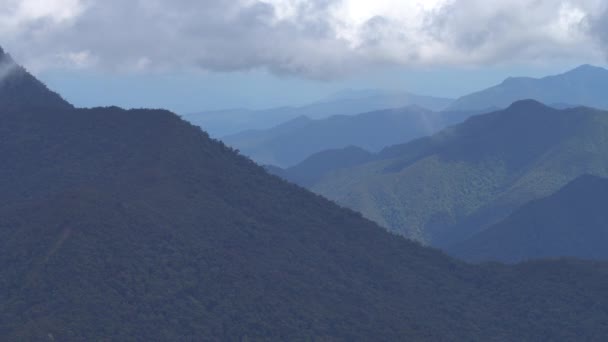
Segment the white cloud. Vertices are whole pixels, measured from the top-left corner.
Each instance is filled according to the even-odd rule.
[[[0,0],[7,3],[0,10],[0,41],[31,68],[47,68],[67,66],[139,71],[143,70],[199,67],[209,70],[235,70],[263,68],[282,74],[298,74],[314,78],[336,77],[378,64],[431,65],[460,64],[470,65],[521,62],[534,62],[568,58],[595,62],[603,51],[598,46],[607,46],[605,0],[376,0],[372,1],[350,0],[33,0]]]
[[[84,3],[80,0],[2,0],[2,7],[0,7],[0,33],[4,34],[19,33],[24,30],[29,26],[45,21],[51,25],[56,25],[64,23],[75,18],[84,11]]]
[[[602,9],[594,13],[597,13],[591,16],[586,23],[588,24],[589,31],[598,43],[603,49],[606,55],[608,55],[608,3],[605,3]]]
[[[68,66],[75,68],[85,68],[93,66],[96,64],[96,58],[92,56],[90,50],[85,50],[87,51],[69,52],[57,55],[59,62],[64,62]]]

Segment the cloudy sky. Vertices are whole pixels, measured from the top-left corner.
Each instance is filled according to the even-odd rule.
[[[561,71],[585,63],[604,65],[608,54],[608,0],[236,0],[0,0],[0,44],[25,66],[76,104],[87,106],[113,103],[130,107],[146,106],[165,107],[181,112],[228,107],[259,107],[307,102],[343,88],[384,88],[447,96],[456,96],[494,83],[505,77],[523,75],[538,76]]]

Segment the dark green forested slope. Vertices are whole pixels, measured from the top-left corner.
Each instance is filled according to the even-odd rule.
[[[0,108],[0,231],[0,340],[64,341],[75,340],[430,340],[600,340],[608,334],[608,264],[568,261],[533,263],[512,267],[498,265],[470,266],[389,233],[351,211],[343,209],[322,198],[267,174],[264,170],[169,112],[110,108],[82,110],[22,106],[18,109]]]
[[[517,262],[530,259],[558,257],[573,257],[604,260],[608,259],[608,202],[608,180],[592,176],[581,176],[553,195],[524,205],[506,219],[462,243],[453,246],[448,249],[454,255],[472,261],[485,261],[492,260],[508,262]]]
[[[520,101],[505,110],[473,117],[462,124],[454,126],[434,136],[386,149],[374,157],[375,161],[329,174],[311,187],[315,191],[346,206],[355,209],[391,230],[425,242],[441,246],[461,241],[505,217],[516,208],[533,199],[544,197],[556,191],[570,181],[584,174],[608,175],[608,113],[584,107],[562,110],[553,109],[534,101]]]

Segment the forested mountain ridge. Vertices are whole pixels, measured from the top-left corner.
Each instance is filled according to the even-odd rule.
[[[571,257],[600,260],[608,259],[608,193],[608,180],[601,178],[587,175],[579,177],[551,196],[525,204],[504,220],[467,240],[447,249],[454,255],[473,262],[487,261],[518,262],[525,260],[544,258]]]
[[[537,262],[511,267],[500,265],[471,266],[392,234],[355,213],[274,176],[170,112],[158,110],[123,110],[115,107],[87,109],[1,107],[0,112],[0,272],[0,339],[9,341],[80,340],[478,340],[600,340],[608,334],[607,264],[573,261]]]
[[[301,111],[301,116],[288,122],[290,109],[276,110],[272,113],[278,118],[284,114],[282,124],[270,128],[249,130],[227,135],[222,138],[227,144],[236,148],[262,165],[269,164],[284,168],[294,166],[313,154],[327,150],[355,146],[374,152],[389,146],[408,142],[414,139],[435,133],[444,128],[462,121],[472,115],[503,109],[518,101],[532,99],[560,109],[566,109],[585,106],[603,109],[608,109],[608,102],[603,90],[608,88],[608,70],[590,65],[583,65],[565,73],[541,78],[521,77],[510,77],[499,85],[464,96],[435,112],[418,108],[424,106],[424,102],[415,102],[417,106],[389,110],[384,109],[356,115],[351,114],[365,112],[354,105],[349,111],[337,114],[349,114],[334,116],[328,115],[315,117],[312,108],[310,116],[306,111]],[[385,107],[394,109],[396,101],[386,101]],[[223,117],[231,117],[233,113],[226,112]],[[302,117],[307,115],[311,118],[304,121]],[[325,110],[329,115],[332,110]]]
[[[586,174],[608,175],[608,117],[607,112],[581,107],[558,111],[534,101],[528,100],[515,103],[506,110],[477,116],[430,137],[388,148],[378,154],[372,162],[340,170],[325,177],[309,188],[346,206],[362,212],[365,216],[398,233],[435,245],[444,246],[461,241],[497,222],[528,201],[549,195],[579,176]]]

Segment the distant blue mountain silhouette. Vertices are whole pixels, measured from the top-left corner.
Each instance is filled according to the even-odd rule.
[[[449,106],[449,110],[483,110],[489,108],[505,108],[515,101],[526,99],[533,99],[550,105],[557,104],[579,105],[604,109],[608,109],[608,96],[605,95],[608,88],[608,70],[590,65],[583,65],[565,73],[538,79],[526,77],[508,78],[499,85],[462,97]]]

